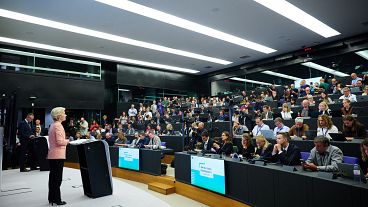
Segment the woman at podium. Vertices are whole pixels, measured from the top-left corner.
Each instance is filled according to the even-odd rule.
[[[65,135],[65,131],[61,123],[66,120],[65,108],[61,107],[57,107],[51,110],[51,115],[54,123],[50,125],[48,136],[49,134],[49,149],[47,158],[49,161],[50,168],[49,179],[49,190],[48,199],[50,204],[63,205],[67,203],[61,200],[60,185],[61,187],[64,162],[66,158],[66,146],[69,142]]]

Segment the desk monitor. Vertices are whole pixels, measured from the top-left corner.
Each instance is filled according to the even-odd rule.
[[[354,171],[353,173],[354,168],[354,164],[342,163],[337,163],[341,176],[346,178],[353,179],[354,179]],[[362,182],[366,183],[367,180],[366,179],[360,167],[359,167],[361,179]]]
[[[274,132],[271,130],[262,130],[260,131],[263,136],[267,139],[275,139]]]
[[[341,133],[329,133],[329,134],[331,137],[333,141],[347,141],[347,140],[343,134]]]
[[[125,148],[119,147],[118,167],[123,168],[140,171],[139,170],[139,149],[135,148]]]
[[[314,140],[314,139],[317,135],[317,131],[315,130],[308,130],[306,131],[305,132],[306,136],[308,140]]]
[[[191,184],[210,190],[221,194],[225,194],[225,177],[224,160],[208,158],[205,157],[191,156]]]

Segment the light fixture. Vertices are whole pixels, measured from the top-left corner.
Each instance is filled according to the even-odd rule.
[[[140,15],[144,16],[169,24],[189,30],[218,39],[238,45],[244,47],[264,53],[268,54],[276,51],[276,50],[254,42],[217,30],[176,16],[142,5],[126,0],[96,0],[96,1],[124,10]]]
[[[0,16],[11,19],[30,23],[48,27],[61,30],[93,37],[121,43],[154,50],[168,53],[197,59],[215,63],[225,65],[231,64],[232,62],[220,59],[198,54],[186,51],[180,50],[159,45],[137,40],[132,39],[107,33],[98,31],[76,26],[54,21],[24,14],[3,9],[0,9]]]
[[[262,71],[262,73],[275,76],[284,78],[294,80],[298,80],[301,79],[293,76],[291,76],[284,74],[271,71]]]
[[[349,76],[349,75],[332,69],[315,63],[311,62],[304,62],[306,63],[301,63],[301,65],[312,68],[328,73],[341,77],[345,77]]]
[[[131,91],[128,89],[118,89],[118,91],[127,92]]]
[[[293,21],[314,32],[326,38],[334,36],[339,35],[340,33],[327,25],[320,21],[314,17],[307,13],[285,0],[253,0],[256,2],[264,6],[285,17]]]
[[[368,50],[364,50],[364,51],[355,52],[356,54],[368,60]]]
[[[66,48],[49,45],[38,43],[26,41],[14,39],[4,37],[0,37],[0,42],[11,44],[28,47],[42,49],[57,52],[88,57],[106,60],[123,63],[125,63],[150,67],[168,70],[181,72],[188,73],[197,73],[201,71],[190,69],[173,66],[155,63],[137,60],[120,57],[113,56],[96,53]]]
[[[263,85],[274,85],[270,83],[263,82],[252,80],[240,78],[234,77],[233,77],[229,79],[237,81],[246,82],[253,83]],[[275,85],[276,86],[277,86],[279,85]]]

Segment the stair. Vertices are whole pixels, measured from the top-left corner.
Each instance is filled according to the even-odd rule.
[[[151,182],[153,183],[148,183],[148,189],[152,190],[153,191],[158,192],[162,194],[166,195],[170,194],[175,193],[175,187],[172,185],[156,182]]]

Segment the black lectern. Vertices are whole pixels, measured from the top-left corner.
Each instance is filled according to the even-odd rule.
[[[110,156],[108,144],[104,141],[82,141],[78,140],[71,143],[77,145],[78,156],[79,156],[80,169],[84,192],[85,195],[92,198],[103,197],[101,196],[111,195],[113,191],[112,184],[111,165],[110,160]]]

